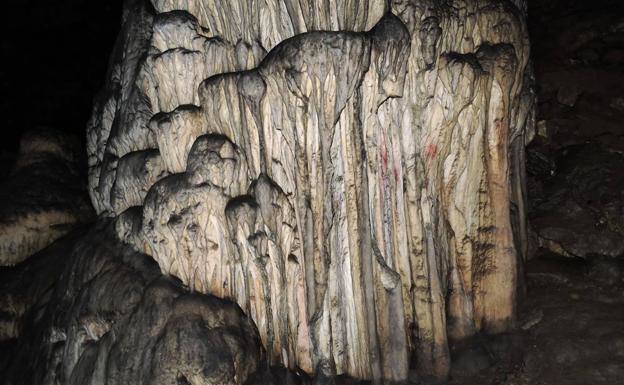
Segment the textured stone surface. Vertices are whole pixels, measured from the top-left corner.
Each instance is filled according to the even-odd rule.
[[[525,195],[523,186],[525,136],[532,132],[533,114],[528,41],[523,12],[507,0],[453,1],[443,4],[433,1],[234,1],[219,5],[208,1],[152,1],[156,15],[141,1],[129,1],[107,88],[102,93],[88,129],[90,193],[98,213],[115,217],[119,238],[155,258],[163,272],[179,277],[189,288],[236,301],[257,326],[270,363],[300,369],[310,374],[346,374],[360,379],[406,380],[413,352],[421,372],[444,378],[450,366],[448,341],[465,339],[478,332],[502,332],[513,326],[519,261],[526,253]]]
[[[597,144],[585,144],[574,146],[569,146],[557,153],[553,160],[555,165],[554,173],[543,178],[543,189],[540,194],[534,196],[534,207],[531,212],[531,224],[537,231],[540,246],[563,255],[586,258],[597,255],[620,257],[624,254],[624,222],[621,215],[624,210],[622,191],[624,187],[624,175],[620,169],[624,159],[621,154],[608,151]]]
[[[81,182],[79,167],[80,160],[77,140],[73,138],[50,129],[41,129],[25,133],[21,140],[18,157],[9,174],[0,186],[0,266],[9,266],[19,263],[67,233],[74,227],[92,220],[94,215],[87,192]]]
[[[523,308],[532,311],[539,309],[543,314],[541,321],[528,330],[524,335],[526,349],[524,360],[523,371],[528,380],[524,382],[513,382],[531,384],[538,383],[551,384],[564,383],[578,385],[590,383],[595,384],[606,385],[624,382],[624,332],[621,327],[624,321],[624,280],[619,279],[615,282],[603,279],[608,277],[613,278],[614,268],[620,270],[624,264],[605,266],[605,263],[622,262],[612,258],[602,258],[595,260],[574,259],[551,255],[550,259],[543,256],[530,262],[527,266],[528,283],[530,295]],[[611,270],[605,278],[604,269]]]
[[[624,236],[622,219],[624,174],[622,170],[623,132],[624,111],[621,100],[624,89],[624,50],[624,3],[614,0],[599,0],[590,2],[574,1],[537,1],[531,4],[531,25],[535,58],[535,72],[538,84],[539,112],[538,134],[529,149],[528,183],[531,201],[530,219],[539,245],[559,254],[587,258],[593,255],[620,257],[624,254]]]
[[[18,337],[20,342],[0,362],[3,384],[200,384],[243,384],[256,371],[261,360],[261,346],[256,329],[236,304],[209,296],[187,292],[180,284],[162,276],[153,260],[122,245],[116,239],[112,226],[103,222],[85,233],[75,234],[47,249],[19,267],[0,272],[0,300],[2,304],[0,339],[4,344]]]

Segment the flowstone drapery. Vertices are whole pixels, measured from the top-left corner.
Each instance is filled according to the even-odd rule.
[[[163,272],[179,277],[191,289],[234,300],[254,320],[271,362],[311,373],[346,374],[360,379],[405,380],[412,361],[421,372],[444,377],[449,367],[448,341],[465,339],[479,332],[502,332],[513,326],[519,265],[525,252],[526,234],[523,181],[525,132],[531,128],[533,104],[528,67],[529,47],[523,11],[509,1],[487,0],[303,1],[283,0],[215,2],[211,0],[128,2],[107,86],[95,107],[88,131],[91,200],[99,213],[116,217],[118,237],[155,258]]]

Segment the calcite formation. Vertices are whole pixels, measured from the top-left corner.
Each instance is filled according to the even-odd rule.
[[[311,374],[343,374],[362,379],[405,380],[413,362],[422,373],[444,378],[450,366],[448,341],[465,339],[479,332],[500,333],[513,326],[520,264],[525,253],[524,135],[532,130],[533,112],[528,39],[522,1],[478,0],[259,1],[153,0],[150,5],[138,0],[128,2],[107,85],[95,107],[88,131],[91,201],[100,214],[114,217],[119,238],[155,258],[163,272],[180,278],[191,289],[234,300],[256,324],[270,363],[299,369]]]
[[[163,277],[156,263],[150,257],[132,250],[118,241],[110,221],[102,221],[87,230],[61,240],[28,261],[10,270],[0,271],[0,305],[3,310],[0,319],[0,360],[1,382],[8,385],[45,384],[75,384],[114,385],[216,384],[241,385],[249,382],[260,366],[262,352],[258,334],[253,324],[234,303],[198,293],[190,293],[172,278]]]

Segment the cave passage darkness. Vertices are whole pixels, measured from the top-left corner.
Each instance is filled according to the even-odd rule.
[[[84,143],[84,127],[90,115],[95,95],[103,86],[111,50],[119,30],[122,0],[102,1],[70,0],[58,2],[38,0],[10,0],[3,4],[6,15],[2,24],[2,43],[3,63],[0,75],[0,85],[3,94],[0,111],[3,117],[0,144],[0,153],[3,176],[7,173],[15,157],[20,137],[23,132],[41,127],[48,127],[74,135]]]
[[[624,384],[624,3],[620,0],[529,0],[528,20],[537,104],[536,129],[526,150],[526,182],[529,229],[528,260],[523,263],[517,325],[513,331],[496,336],[480,335],[449,347],[452,365],[447,384],[570,385]],[[0,384],[17,385],[19,372],[28,370],[23,361],[12,360],[38,348],[31,345],[36,337],[23,344],[19,336],[40,333],[25,329],[35,313],[27,311],[29,322],[16,320],[24,311],[16,297],[49,296],[55,281],[74,279],[62,274],[65,244],[87,230],[97,218],[88,200],[85,126],[91,115],[95,96],[104,87],[110,56],[121,24],[122,0],[8,0],[3,3],[2,44],[3,62],[0,74],[2,128],[0,132],[0,222],[0,242],[13,245],[11,237],[15,232],[39,249],[60,237],[55,235],[38,240],[38,223],[44,223],[59,212],[68,227],[52,229],[66,235],[48,248],[55,257],[46,262],[44,252],[35,255],[32,263],[0,267]],[[310,379],[278,370],[252,379],[258,384],[301,383]],[[176,297],[175,314],[184,314],[180,308],[195,306],[195,298],[169,292],[151,287],[157,298]],[[162,338],[178,338],[181,344],[196,337],[183,331],[199,327],[192,320]],[[85,334],[85,344],[109,330],[95,319]],[[35,154],[19,164],[20,140],[35,132],[25,148]],[[132,262],[149,272],[136,279],[148,281],[158,274],[147,261]],[[162,303],[142,304],[135,317],[146,317],[150,308],[161,309]],[[38,153],[47,143],[60,152],[50,159]],[[177,384],[200,384],[182,374],[177,377]],[[30,201],[35,213],[25,225],[14,224],[31,213]],[[428,378],[417,378],[412,383],[436,383]],[[211,301],[196,300],[211,309],[217,307]],[[35,283],[44,270],[46,279]],[[77,376],[66,383],[80,383]],[[162,355],[173,363],[178,358]],[[213,383],[230,383],[216,378]],[[107,237],[97,241],[106,244]]]

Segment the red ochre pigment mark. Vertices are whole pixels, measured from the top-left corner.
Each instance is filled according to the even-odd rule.
[[[507,135],[507,131],[502,120],[498,119],[495,124],[495,129],[497,134],[497,138],[499,142],[499,143],[503,143],[503,138]]]
[[[425,154],[426,158],[431,159],[435,158],[435,157],[437,153],[437,147],[435,144],[431,143],[427,145],[425,149]]]
[[[384,145],[384,147],[382,147],[381,155],[382,165],[382,170],[387,170],[388,160],[388,154],[387,150]]]

